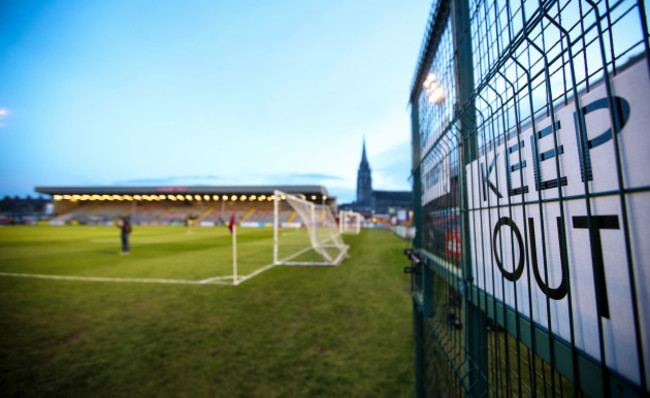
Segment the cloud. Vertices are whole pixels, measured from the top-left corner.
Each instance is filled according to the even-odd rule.
[[[281,185],[304,184],[325,185],[329,183],[345,180],[340,176],[321,173],[304,173],[240,174],[234,173],[234,174],[221,177],[214,175],[198,175],[176,176],[145,178],[141,178],[115,181],[113,185],[219,185]]]
[[[287,176],[291,179],[316,180],[345,180],[342,177],[334,175],[323,174],[319,173],[292,173]]]
[[[165,185],[170,184],[183,185],[187,185],[203,183],[213,183],[222,181],[220,177],[213,175],[190,175],[188,176],[173,176],[158,178],[146,178],[117,181],[115,184],[120,185],[132,185],[136,184],[149,185]]]

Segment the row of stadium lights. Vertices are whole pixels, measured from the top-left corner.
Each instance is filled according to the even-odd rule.
[[[63,200],[78,201],[141,201],[160,201],[164,200],[177,201],[220,201],[238,201],[274,201],[275,195],[268,196],[264,195],[256,196],[258,195],[243,195],[239,196],[235,195],[211,195],[148,195],[60,195],[54,195],[54,200],[59,201]],[[317,195],[311,195],[312,201],[317,199]],[[286,196],[281,196],[279,200],[286,200]],[[321,200],[326,200],[328,196],[323,196]]]

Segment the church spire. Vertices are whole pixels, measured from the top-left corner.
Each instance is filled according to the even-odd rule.
[[[371,172],[367,158],[365,141],[365,137],[364,137],[362,149],[362,158],[358,169],[357,186],[357,205],[368,207],[372,207],[372,183]]]
[[[361,165],[368,165],[368,163],[366,153],[366,147],[365,138],[364,136],[362,150],[362,154]]]

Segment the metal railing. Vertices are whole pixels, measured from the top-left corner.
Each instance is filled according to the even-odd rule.
[[[648,16],[644,1],[524,1],[436,0],[433,5],[411,89],[413,160],[414,224],[418,229],[410,252],[416,348],[416,390],[418,396],[647,396],[650,391],[650,172],[650,78]]]

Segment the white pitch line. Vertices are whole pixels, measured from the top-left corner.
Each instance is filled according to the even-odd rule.
[[[257,270],[250,274],[243,276],[239,276],[237,279],[237,283],[239,284],[253,277],[258,275],[263,272],[280,264],[275,264],[271,263]],[[205,279],[197,282],[202,284],[213,283],[217,283],[214,281],[225,279],[233,279],[232,275],[228,276],[223,276]]]
[[[227,276],[220,276],[209,278],[202,280],[197,281],[197,283],[203,284],[210,283],[214,281],[222,280],[227,279],[233,279],[233,276],[231,275]]]
[[[280,263],[282,263],[291,260],[296,257],[308,251],[313,250],[314,250],[313,247],[307,247],[293,254],[278,261]]]
[[[237,283],[241,283],[265,271],[274,267],[279,264],[277,264],[272,263],[248,275],[238,278]]]
[[[0,276],[41,279],[60,280],[86,281],[91,282],[99,282],[138,283],[169,284],[207,284],[207,282],[188,280],[162,279],[130,278],[93,277],[73,276],[34,274],[8,273],[0,272]],[[230,285],[231,283],[215,280],[208,283],[217,284]]]

